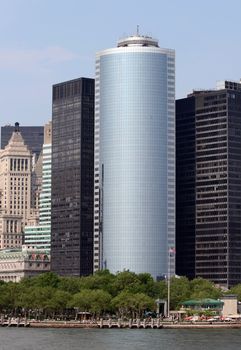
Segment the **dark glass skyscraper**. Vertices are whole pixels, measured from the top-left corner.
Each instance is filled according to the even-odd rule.
[[[191,277],[198,276],[209,279],[218,284],[229,287],[241,282],[241,83],[225,81],[218,85],[217,90],[195,91],[185,99],[178,100],[176,104],[177,144],[177,251],[177,274],[187,275]]]
[[[38,157],[42,149],[43,144],[44,140],[44,127],[42,126],[21,126],[21,134],[23,138],[25,143],[31,151],[37,155],[37,157]],[[8,143],[15,129],[15,126],[11,126],[8,125],[1,127],[1,148],[3,149]]]
[[[77,79],[57,84],[53,86],[53,108],[52,131],[52,201],[51,224],[51,251],[52,271],[62,275],[70,275],[77,276],[90,274],[93,270],[93,197],[94,175],[94,79],[82,78]]]
[[[176,177],[177,181],[176,202],[176,228],[177,232],[176,239],[176,248],[177,252],[176,257],[176,268],[177,274],[186,276],[190,278],[195,278],[195,169],[196,165],[195,158],[195,97],[181,99],[176,101]]]

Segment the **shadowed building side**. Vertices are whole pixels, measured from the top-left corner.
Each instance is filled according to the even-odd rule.
[[[93,271],[93,213],[94,161],[94,79],[82,78],[53,85],[53,112],[52,125],[53,129],[52,138],[52,197],[51,220],[51,266],[52,270],[61,275],[69,275],[78,276],[91,274]]]

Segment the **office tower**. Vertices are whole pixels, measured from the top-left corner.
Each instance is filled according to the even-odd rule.
[[[82,78],[61,83],[53,86],[53,114],[52,125],[53,129],[52,138],[52,182],[51,243],[51,260],[52,270],[62,275],[70,275],[77,276],[90,274],[93,270],[93,211],[94,161],[94,79]]]
[[[175,248],[175,54],[173,50],[159,48],[158,43],[155,39],[137,34],[119,41],[117,48],[108,49],[98,53],[96,58],[95,157],[94,269],[106,268],[115,273],[124,269],[128,269],[137,273],[148,272],[155,278],[174,273],[175,256],[168,262],[168,250]]]
[[[42,149],[43,142],[44,136],[44,127],[42,126],[21,126],[21,133],[25,143],[32,152],[34,155],[35,153],[38,159],[38,157]],[[6,126],[1,127],[1,148],[3,149],[8,143],[15,129],[15,127],[10,125],[6,125]]]
[[[25,244],[32,247],[49,252],[50,251],[51,237],[51,160],[52,146],[51,142],[52,134],[52,122],[48,122],[44,127],[44,141],[42,155],[42,172],[41,176],[42,182],[41,187],[41,191],[39,194],[39,205],[38,203],[39,217],[38,224],[33,225],[29,225],[25,227],[24,238]]]
[[[191,96],[188,98],[181,99],[176,101],[176,234],[176,274],[190,278],[195,278],[195,199],[196,173],[195,126],[195,96]]]
[[[25,144],[19,129],[19,124],[15,123],[15,129],[6,147],[0,151],[0,239],[0,245],[1,249],[11,247],[18,247],[22,245],[23,231],[24,225],[26,225],[32,214],[31,207],[31,177],[32,157],[32,153]]]
[[[228,287],[241,282],[241,135],[241,83],[225,81],[219,83],[216,90],[195,91],[185,99],[178,100],[176,104],[177,146],[177,273],[203,277],[211,280],[218,284]]]

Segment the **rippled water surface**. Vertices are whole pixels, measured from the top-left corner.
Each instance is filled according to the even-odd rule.
[[[210,330],[181,330],[145,329],[134,329],[132,330],[126,329],[49,329],[0,328],[0,350],[60,350],[64,349],[71,350],[107,350],[111,349],[116,350],[154,350],[158,349],[167,350],[206,350],[210,349],[227,350],[241,349],[241,330]]]

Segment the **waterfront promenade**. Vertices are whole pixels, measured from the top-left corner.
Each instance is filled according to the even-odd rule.
[[[1,319],[0,326],[3,327],[20,327],[43,328],[82,328],[111,329],[111,328],[122,329],[126,328],[127,329],[195,329],[230,328],[230,329],[241,328],[241,321],[219,322],[211,322],[207,321],[195,322],[183,322],[161,321],[160,319],[142,320],[132,320],[124,321],[120,319],[116,320],[108,319],[110,320],[105,320],[101,319],[97,321],[67,321],[45,320],[43,321],[29,320],[25,318],[11,318],[7,319]]]

